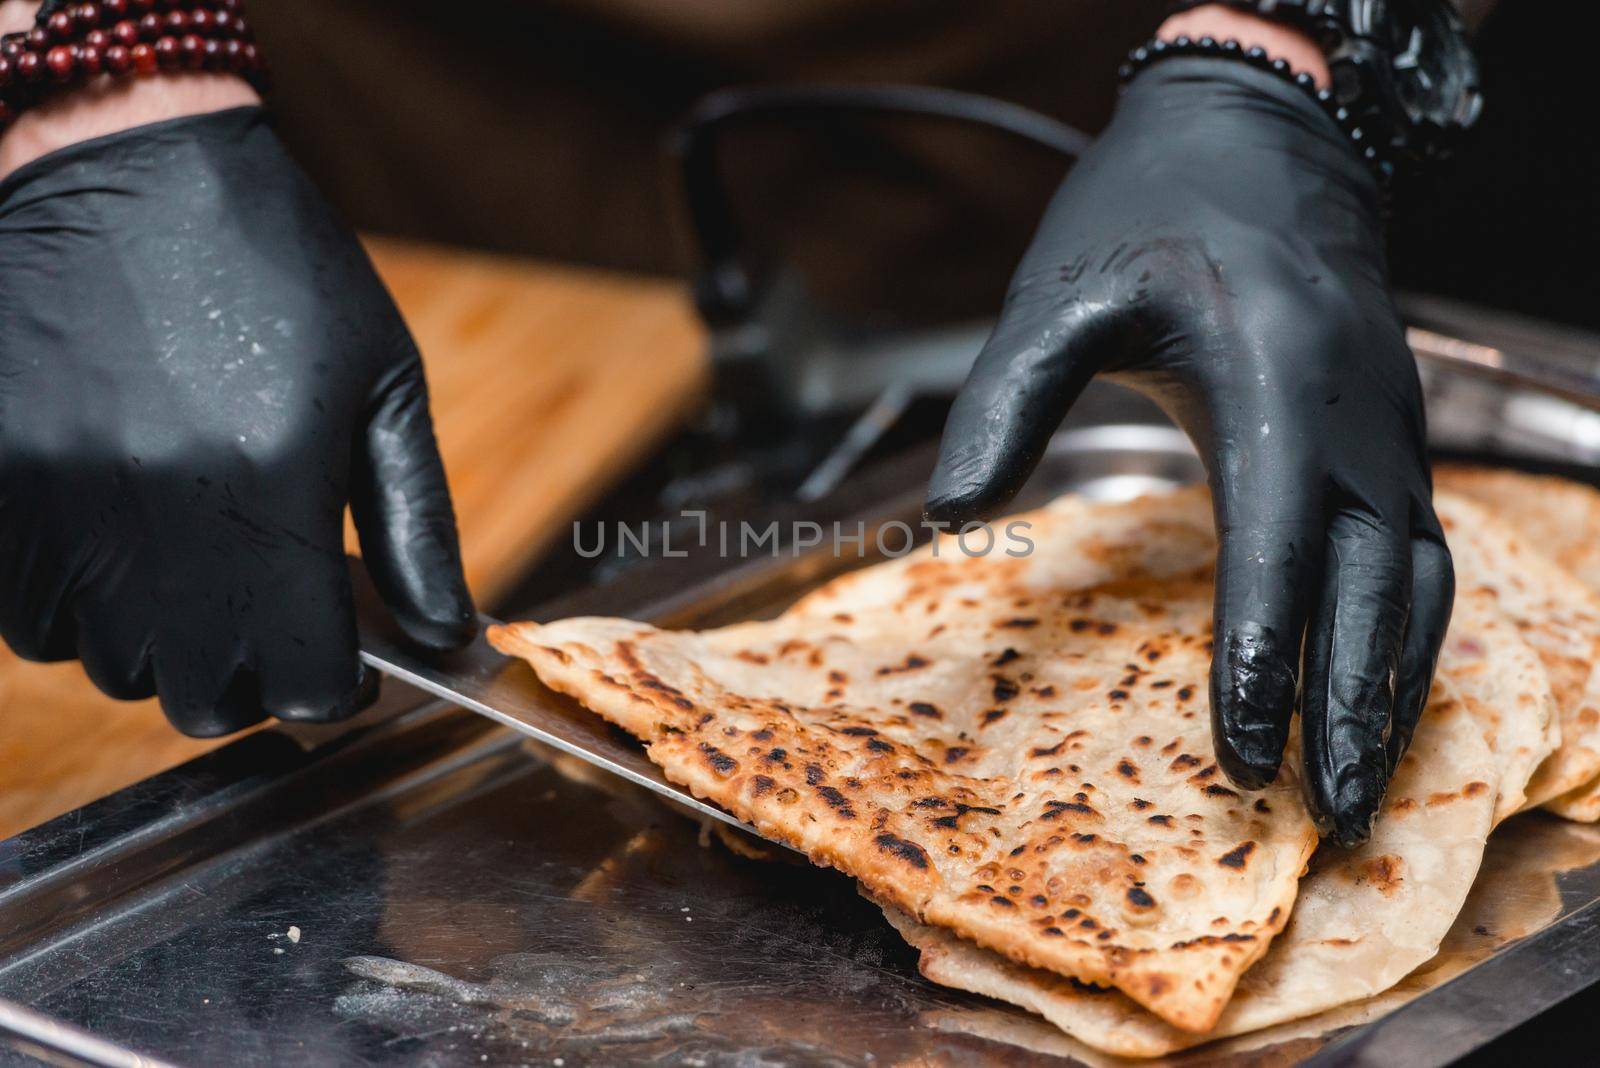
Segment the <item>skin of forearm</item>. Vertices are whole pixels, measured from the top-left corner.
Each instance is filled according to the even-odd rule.
[[[1157,31],[1157,37],[1169,41],[1181,36],[1197,39],[1208,36],[1220,41],[1235,39],[1246,49],[1258,46],[1264,49],[1269,56],[1286,60],[1294,71],[1311,74],[1320,89],[1330,85],[1330,75],[1325,58],[1316,44],[1310,37],[1288,26],[1219,4],[1209,4],[1174,15],[1165,21]]]
[[[0,179],[34,159],[79,142],[157,121],[261,103],[259,97],[249,84],[235,75],[183,71],[146,78],[115,79],[107,75],[25,111],[0,139]],[[0,33],[7,34],[31,29],[40,4],[38,0],[5,0],[0,5]]]

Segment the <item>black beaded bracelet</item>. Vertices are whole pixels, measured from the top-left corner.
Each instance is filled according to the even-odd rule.
[[[1246,49],[1235,38],[1219,41],[1209,36],[1192,39],[1186,36],[1179,36],[1170,41],[1155,38],[1131,51],[1117,73],[1124,86],[1141,71],[1163,58],[1176,57],[1206,57],[1242,61],[1258,69],[1277,75],[1305,92],[1346,135],[1359,155],[1373,170],[1382,188],[1387,189],[1396,173],[1395,161],[1387,156],[1348,110],[1339,103],[1330,89],[1319,88],[1314,77],[1304,72],[1296,73],[1285,59],[1271,57],[1259,46]]]
[[[1460,0],[1172,0],[1168,9],[1176,13],[1215,3],[1299,31],[1316,45],[1326,60],[1335,99],[1350,111],[1380,153],[1404,169],[1447,157],[1478,119],[1483,104],[1478,67],[1459,14]]]

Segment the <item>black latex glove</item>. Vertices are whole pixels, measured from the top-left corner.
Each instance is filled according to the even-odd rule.
[[[1193,437],[1210,475],[1219,540],[1211,695],[1217,760],[1234,783],[1252,790],[1272,781],[1280,765],[1304,664],[1300,701],[1306,793],[1319,829],[1348,845],[1364,840],[1424,705],[1453,600],[1452,566],[1432,504],[1419,379],[1387,284],[1378,187],[1344,135],[1300,90],[1244,63],[1199,58],[1163,60],[1134,79],[1110,127],[1064,182],[1014,279],[1003,312],[950,415],[927,507],[932,518],[960,522],[1003,507],[1032,470],[1061,418],[1092,375],[1101,374],[1151,395]]]
[[[347,502],[353,509],[371,576],[409,635],[434,647],[457,646],[470,639],[477,625],[462,573],[452,510],[432,430],[423,371],[413,341],[358,242],[285,153],[258,108],[159,123],[72,147],[25,166],[0,185],[0,633],[18,654],[32,660],[78,659],[104,692],[126,700],[158,693],[169,718],[185,733],[206,736],[234,731],[265,717],[326,721],[353,713],[375,692],[359,664],[341,523]]]

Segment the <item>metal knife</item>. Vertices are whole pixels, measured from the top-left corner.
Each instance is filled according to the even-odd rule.
[[[504,656],[489,645],[484,635],[498,620],[480,615],[483,631],[462,651],[443,655],[418,648],[400,634],[358,560],[350,563],[356,603],[362,661],[374,669],[504,725],[645,788],[697,814],[709,816],[754,835],[760,832],[667,780],[638,744],[578,703],[543,686],[526,662]]]

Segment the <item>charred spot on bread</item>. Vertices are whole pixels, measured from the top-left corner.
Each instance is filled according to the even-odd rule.
[[[926,870],[931,866],[928,855],[920,845],[887,832],[877,834],[873,841],[879,850],[897,858],[917,869]]]
[[[702,742],[699,747],[706,761],[715,773],[726,778],[738,769],[738,762],[733,758],[710,744]]]
[[[1246,867],[1249,858],[1256,848],[1256,843],[1252,841],[1245,841],[1217,858],[1217,863],[1222,866],[1235,869],[1242,869]]]

